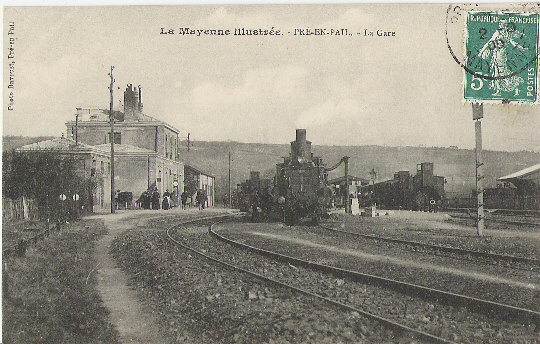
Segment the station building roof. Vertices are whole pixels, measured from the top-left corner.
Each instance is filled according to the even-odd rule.
[[[498,178],[497,180],[500,181],[510,181],[513,179],[523,178],[531,176],[533,174],[540,172],[540,164],[535,164],[537,165],[534,165],[516,172],[503,177]]]
[[[521,170],[506,176],[497,179],[498,181],[505,182],[510,182],[517,188],[518,192],[524,195],[528,194],[535,195],[540,194],[540,164],[537,164]]]
[[[77,125],[84,126],[110,126],[109,115],[109,110],[96,107],[90,107],[88,108],[77,108],[77,113],[79,117]],[[162,125],[177,133],[181,132],[178,129],[169,124],[143,113],[138,114],[138,119],[134,120],[126,120],[123,112],[115,110],[113,112],[115,119],[115,126],[129,126],[127,127],[137,126]],[[72,120],[66,121],[66,126],[76,126],[76,121]]]
[[[71,138],[60,137],[42,141],[26,145],[15,150],[21,152],[28,152],[49,151],[67,153],[91,153],[98,154],[106,156],[110,156],[110,151],[109,153],[106,149],[102,149],[98,147],[89,145],[82,143],[77,143]]]
[[[196,172],[197,173],[210,177],[214,178],[216,177],[206,172],[190,163],[191,164],[185,163],[185,169],[190,169]]]

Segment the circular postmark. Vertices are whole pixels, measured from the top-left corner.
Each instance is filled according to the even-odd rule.
[[[534,51],[528,50],[532,47],[528,41],[524,45],[515,46],[507,39],[512,37],[514,42],[528,38],[538,40],[538,36],[534,37],[528,36],[525,32],[525,28],[519,26],[515,19],[510,22],[504,18],[509,16],[538,15],[540,12],[540,3],[533,4],[513,4],[509,7],[503,7],[495,5],[469,5],[465,4],[453,5],[448,6],[446,20],[446,34],[447,46],[452,57],[467,73],[489,80],[501,79],[508,78],[520,73],[532,64],[537,63],[539,51]],[[513,67],[513,70],[504,71],[499,75],[493,76],[476,71],[470,66],[480,54],[480,49],[471,49],[466,51],[466,39],[470,37],[467,30],[467,17],[470,13],[479,17],[483,17],[481,23],[485,23],[486,16],[495,15],[491,17],[491,23],[496,25],[499,32],[493,40],[488,41],[488,46],[486,47],[490,52],[507,48],[516,49],[525,48],[529,56],[529,59],[515,58],[511,56],[512,60],[518,68]],[[486,39],[489,33],[488,29],[484,27],[480,27],[478,34],[481,40]],[[530,22],[538,28],[538,22]],[[487,55],[484,50],[484,56]]]
[[[487,4],[477,5],[449,5],[446,18],[446,39],[448,49],[452,57],[465,71],[464,76],[465,100],[497,100],[533,103],[537,102],[538,66],[539,49],[538,45],[540,14],[540,4],[529,4],[491,5]]]

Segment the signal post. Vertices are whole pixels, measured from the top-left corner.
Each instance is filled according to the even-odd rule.
[[[484,212],[483,189],[483,183],[482,179],[484,178],[483,173],[482,150],[481,120],[483,117],[483,103],[472,103],[473,117],[474,122],[475,120],[475,137],[476,175],[477,210],[477,215],[476,219],[477,227],[477,232],[478,236],[483,236],[484,226],[484,218],[485,220]]]

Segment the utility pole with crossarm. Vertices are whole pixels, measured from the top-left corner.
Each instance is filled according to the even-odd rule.
[[[111,213],[115,213],[115,187],[114,152],[114,124],[113,101],[113,87],[114,81],[113,72],[114,66],[111,66],[111,72],[109,73],[110,79],[110,84],[109,88],[110,92],[110,110],[109,117],[111,130],[110,134],[111,154],[111,167],[110,171],[111,175]]]

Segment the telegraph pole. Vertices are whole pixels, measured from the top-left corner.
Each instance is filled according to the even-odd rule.
[[[75,140],[77,146],[78,144],[78,119],[79,115],[77,113],[76,115],[76,119],[75,134]]]
[[[475,149],[476,161],[476,182],[477,204],[477,216],[476,220],[477,224],[477,232],[478,236],[483,236],[484,224],[484,212],[483,189],[483,183],[482,179],[484,178],[483,173],[482,150],[481,121],[483,117],[483,103],[472,103],[473,117],[474,122],[475,120],[475,139],[476,145]]]
[[[190,133],[188,133],[187,136],[187,149],[189,153],[190,150]]]
[[[346,196],[345,211],[347,214],[351,213],[349,186],[348,164],[349,158],[350,157],[346,156],[344,158],[343,156],[344,166],[344,172],[345,186]]]
[[[110,84],[109,88],[110,92],[110,113],[109,115],[111,131],[110,133],[111,155],[111,183],[110,181],[111,187],[111,214],[115,214],[115,181],[114,176],[115,178],[114,161],[114,125],[113,102],[113,86],[114,82],[113,73],[114,66],[111,66],[111,72],[109,73],[110,79]]]
[[[228,160],[229,164],[228,175],[228,182],[229,204],[229,208],[232,208],[232,203],[231,186],[231,154],[229,151]]]

